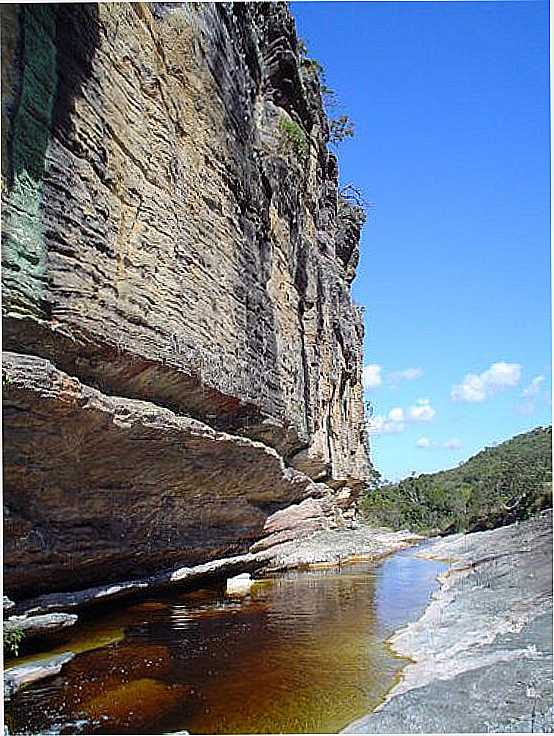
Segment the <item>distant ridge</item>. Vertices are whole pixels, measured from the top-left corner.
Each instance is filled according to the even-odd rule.
[[[539,427],[492,447],[487,447],[456,468],[435,473],[406,478],[395,484],[382,484],[370,492],[362,503],[363,512],[369,522],[392,527],[396,529],[405,528],[439,534],[461,531],[473,531],[501,526],[530,516],[552,504],[552,427]]]

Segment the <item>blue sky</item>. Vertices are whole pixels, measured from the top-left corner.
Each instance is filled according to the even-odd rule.
[[[354,182],[374,204],[362,237],[361,260],[353,290],[356,301],[366,306],[366,397],[374,404],[374,425],[371,442],[374,465],[387,479],[454,466],[482,448],[539,425],[550,424],[550,303],[548,6],[546,2],[294,2],[290,4],[310,56],[319,60],[339,100],[335,114],[347,113],[356,123],[356,136],[338,147],[342,182]]]

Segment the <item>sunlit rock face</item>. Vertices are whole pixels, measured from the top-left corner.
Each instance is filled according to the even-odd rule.
[[[359,256],[360,214],[337,196],[337,160],[327,149],[328,128],[317,79],[299,56],[293,20],[283,3],[135,3],[131,4],[18,5],[2,8],[3,139],[2,148],[4,349],[12,353],[4,385],[6,395],[4,448],[7,564],[14,567],[12,592],[17,593],[20,555],[25,558],[25,590],[39,583],[36,570],[47,561],[52,574],[39,582],[43,591],[147,572],[180,556],[195,562],[245,550],[261,533],[267,514],[304,498],[311,479],[357,494],[368,476],[361,376],[362,316],[351,301],[350,288]],[[201,449],[178,434],[169,442],[164,410],[180,422],[196,420],[207,428]],[[125,399],[148,407],[133,428],[142,438],[142,451],[114,420]],[[235,454],[252,457],[253,475],[227,491]],[[260,461],[260,443],[296,478],[287,489],[274,479],[273,462]],[[217,531],[207,532],[200,520],[201,510],[217,515]],[[109,521],[122,529],[105,548],[102,527]],[[91,389],[105,414],[87,409]],[[175,542],[162,542],[169,520]],[[44,359],[31,368],[20,355]],[[43,528],[46,509],[57,517]],[[94,523],[86,521],[92,503]]]

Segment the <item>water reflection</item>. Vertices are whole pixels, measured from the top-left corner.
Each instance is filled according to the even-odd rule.
[[[241,599],[226,598],[222,590],[200,591],[162,600],[154,600],[106,614],[85,625],[89,638],[91,625],[100,637],[104,628],[122,627],[125,639],[79,655],[58,676],[22,691],[9,706],[7,722],[16,733],[159,733],[186,729],[193,733],[222,733],[335,732],[377,705],[391,685],[403,662],[391,656],[383,641],[397,627],[418,616],[424,608],[441,564],[413,558],[413,553],[401,553],[375,568],[366,563],[337,570],[290,573],[254,587],[248,597]]]

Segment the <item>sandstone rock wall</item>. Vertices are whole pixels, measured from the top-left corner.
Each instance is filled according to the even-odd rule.
[[[30,590],[38,583],[38,564],[48,564],[55,587],[63,570],[69,586],[148,571],[166,559],[205,559],[242,549],[259,535],[269,512],[310,495],[310,478],[340,489],[344,497],[362,487],[368,473],[361,380],[362,320],[349,295],[357,261],[361,217],[337,195],[337,161],[327,148],[328,127],[316,78],[299,56],[293,21],[284,3],[107,3],[3,6],[2,11],[3,317],[5,360],[5,497],[9,580]],[[202,510],[217,519],[206,526],[198,522]]]

